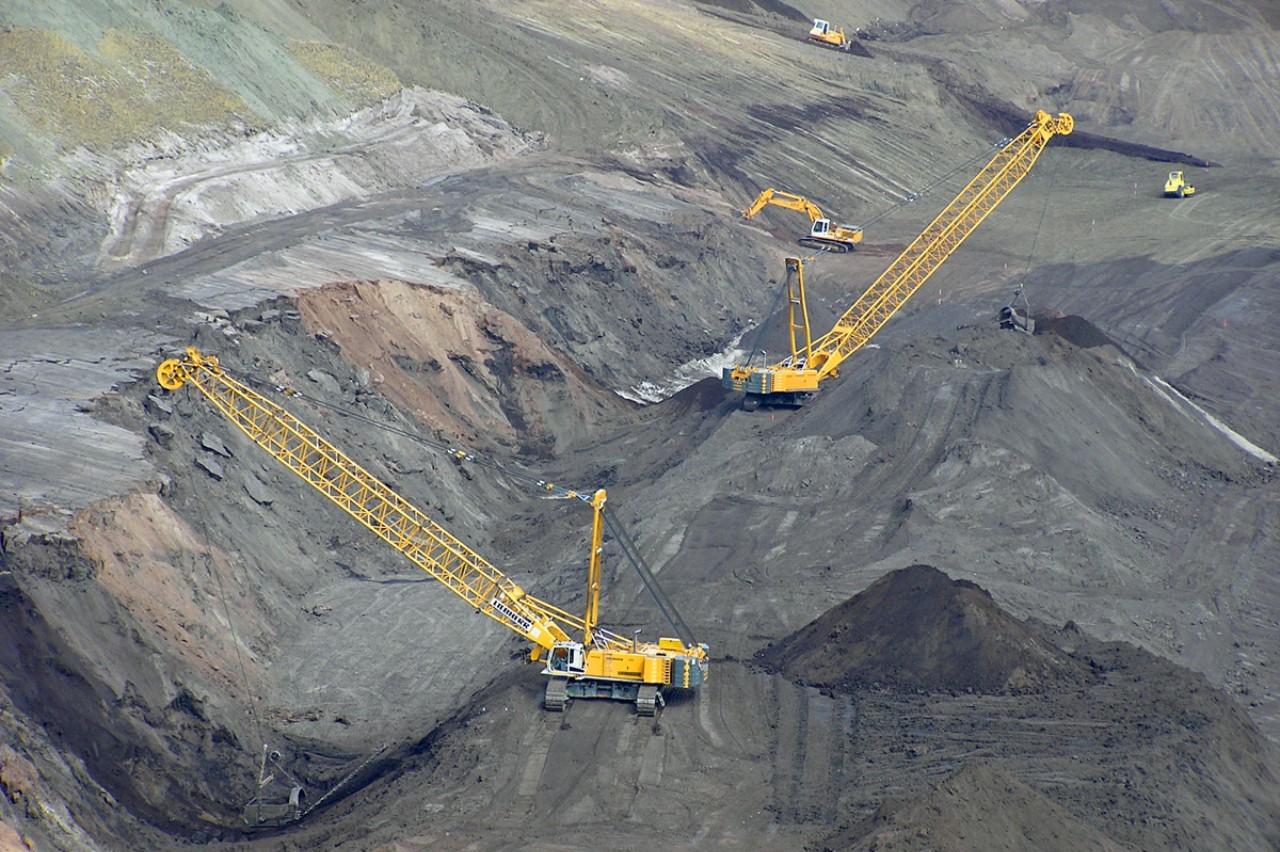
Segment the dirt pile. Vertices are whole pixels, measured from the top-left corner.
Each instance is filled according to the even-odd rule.
[[[1088,668],[1043,640],[1003,610],[975,583],[952,579],[934,567],[917,564],[886,575],[864,591],[757,655],[760,662],[794,681],[842,691],[865,685],[911,690],[989,693],[1038,691],[1050,686],[1088,682]]]
[[[846,792],[847,815],[870,805],[876,812],[850,821],[816,848],[900,849],[1081,848],[1272,848],[1280,828],[1273,813],[1280,791],[1275,769],[1276,750],[1234,702],[1199,676],[1129,644],[1100,642],[1071,623],[1057,630],[1010,618],[976,584],[952,580],[932,567],[916,565],[887,574],[867,589],[759,654],[757,659],[790,680],[853,704],[857,760],[842,770],[855,792]],[[1018,689],[1015,676],[999,682],[1010,669],[1034,672]]]
[[[826,839],[822,848],[883,852],[929,849],[981,852],[1034,849],[1040,852],[1118,852],[1123,848],[1043,795],[996,766],[984,763],[971,763],[921,797],[906,803],[886,803],[869,822]]]
[[[374,385],[404,411],[450,435],[461,437],[470,447],[507,444],[530,456],[547,455],[559,445],[579,439],[595,423],[629,407],[623,400],[589,379],[573,362],[535,336],[518,319],[488,303],[475,290],[417,287],[399,281],[345,283],[303,293],[296,302],[304,323],[313,333],[333,338],[348,361],[366,368]],[[570,410],[578,415],[571,424],[556,416]]]
[[[1093,323],[1086,319],[1077,315],[1066,315],[1059,314],[1038,316],[1035,319],[1035,333],[1040,334],[1055,334],[1080,348],[1087,349],[1110,345],[1123,352],[1120,346]]]

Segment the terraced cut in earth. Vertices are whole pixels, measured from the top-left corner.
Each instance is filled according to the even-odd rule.
[[[818,1],[804,8],[773,0],[254,1],[8,0],[0,11],[0,794],[0,849],[651,849],[1280,849],[1280,672],[1274,656],[1280,609],[1280,345],[1280,167],[1268,157],[1280,104],[1276,5],[1256,0]],[[191,345],[282,406],[538,598],[584,614],[593,512],[583,497],[607,490],[599,611],[606,628],[647,642],[675,633],[623,554],[624,529],[710,658],[707,684],[668,691],[653,718],[626,702],[571,700],[562,713],[543,712],[544,677],[523,642],[429,577],[247,439],[192,388],[161,389],[155,367]],[[794,209],[739,214],[767,186],[803,195],[865,235],[855,252],[804,257],[811,331],[821,335],[1037,110],[1074,116],[1073,134],[1051,140],[1033,169],[888,323],[801,407],[747,410],[719,379],[725,365],[777,363],[791,351],[785,269],[809,223]],[[856,50],[821,50],[805,38],[815,16],[846,30]],[[1197,193],[1165,199],[1163,181],[1183,168]],[[1000,327],[1012,304],[1027,332]]]

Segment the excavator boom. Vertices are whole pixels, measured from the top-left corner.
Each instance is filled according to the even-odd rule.
[[[760,404],[799,405],[814,393],[822,380],[834,376],[842,361],[869,341],[1027,174],[1052,136],[1069,134],[1073,128],[1073,118],[1064,112],[1055,117],[1042,110],[1019,136],[1008,142],[836,322],[832,329],[813,343],[812,350],[801,366],[793,357],[763,369],[744,364],[723,370],[724,387],[747,394],[750,409]]]
[[[746,209],[742,211],[743,218],[749,219],[753,217],[769,205],[773,205],[804,212],[810,217],[811,221],[824,218],[823,212],[817,205],[802,196],[777,190],[773,188],[767,188],[760,193]]]

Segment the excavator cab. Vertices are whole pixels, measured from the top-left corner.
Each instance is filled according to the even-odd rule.
[[[811,229],[808,235],[799,239],[799,244],[807,248],[825,252],[846,253],[854,250],[857,244],[862,241],[862,229],[857,226],[848,226],[837,224],[826,218],[814,218],[811,224]]]

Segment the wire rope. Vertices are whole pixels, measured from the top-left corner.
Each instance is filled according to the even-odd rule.
[[[469,462],[492,470],[511,479],[529,484],[558,498],[573,499],[590,504],[594,493],[588,490],[572,489],[513,469],[464,449],[429,439],[416,432],[394,426],[335,404],[304,394],[297,389],[263,381],[250,377],[237,378],[240,382],[260,390],[268,389],[331,411],[337,414],[402,437],[433,450],[445,453],[460,463]],[[693,644],[692,632],[658,583],[655,574],[607,503],[601,510],[603,519],[629,562],[636,571],[664,617],[680,639],[688,645]]]
[[[984,149],[958,165],[951,170],[929,182],[920,190],[907,193],[901,200],[884,209],[862,223],[862,228],[878,223],[899,209],[921,199],[925,195],[934,189],[950,180],[956,175],[963,172],[967,173],[973,164],[989,157],[991,150],[1001,148],[1008,144],[1011,140],[1007,137]]]

